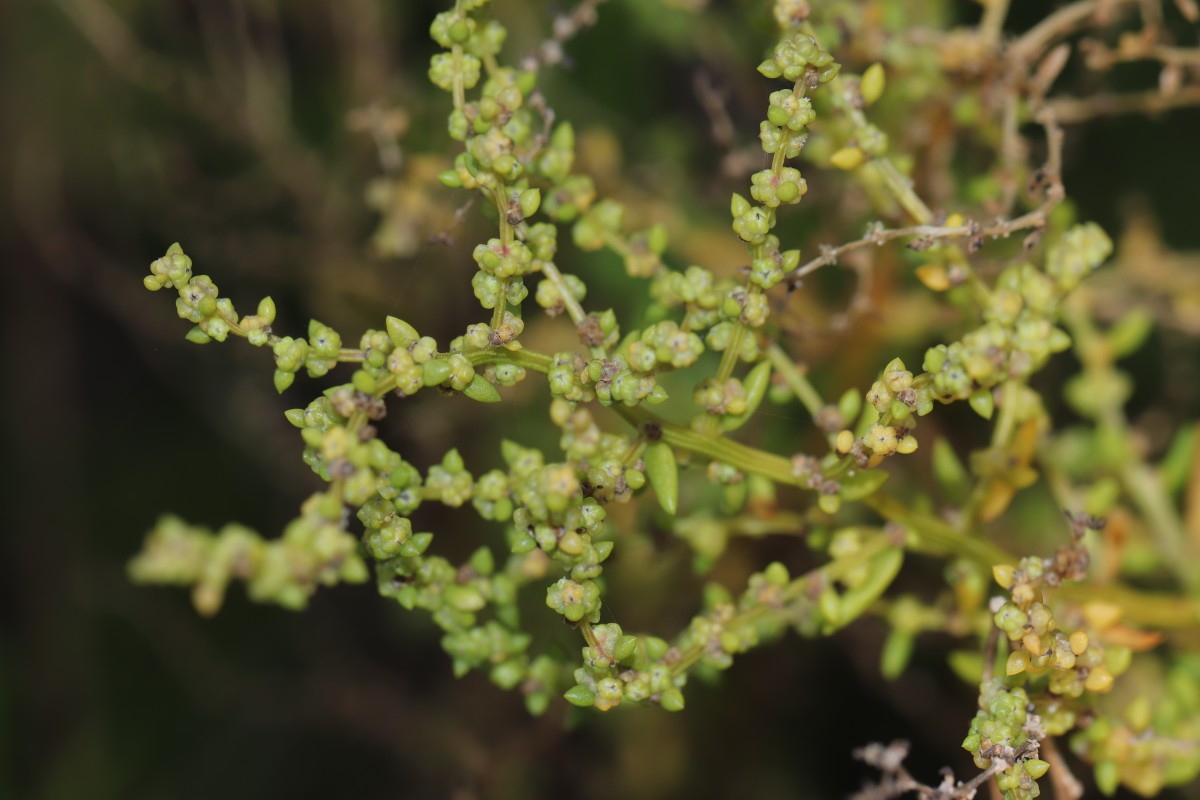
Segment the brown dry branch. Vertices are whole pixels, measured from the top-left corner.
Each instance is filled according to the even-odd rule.
[[[1083,796],[1083,786],[1070,770],[1069,766],[1059,750],[1057,745],[1052,737],[1046,737],[1042,742],[1042,758],[1051,765],[1048,772],[1056,800],[1080,800]]]
[[[909,752],[909,743],[904,741],[894,741],[888,745],[873,743],[853,751],[853,757],[880,770],[884,774],[879,782],[865,786],[858,792],[850,796],[850,800],[889,800],[909,794],[914,794],[929,800],[972,800],[980,787],[989,782],[996,774],[1009,768],[1015,761],[1027,757],[1037,757],[1039,750],[1039,740],[1031,738],[1012,752],[1012,758],[994,758],[990,766],[966,782],[957,782],[949,768],[942,770],[942,782],[936,787],[922,783],[914,778],[904,766],[903,762]]]
[[[1156,90],[1119,94],[1105,94],[1084,98],[1059,97],[1049,101],[1048,106],[1062,124],[1077,124],[1101,117],[1135,113],[1152,115],[1183,107],[1200,105],[1200,84],[1181,89],[1173,95],[1167,95]]]
[[[702,109],[708,117],[711,125],[711,137],[724,153],[721,164],[721,175],[732,178],[739,177],[757,168],[762,159],[761,149],[756,146],[752,148],[738,148],[735,128],[726,107],[727,103],[727,95],[716,87],[711,76],[706,71],[697,71],[693,78],[693,90]]]
[[[521,70],[534,72],[547,65],[556,65],[564,62],[565,56],[563,46],[582,30],[595,24],[598,18],[597,7],[605,0],[583,0],[570,14],[557,17],[553,23],[552,36],[541,43],[536,49],[521,60],[520,64]]]
[[[1045,225],[1046,211],[1040,208],[1009,220],[1000,219],[986,226],[972,221],[956,226],[920,225],[897,228],[885,228],[879,223],[872,223],[863,238],[834,247],[826,245],[821,247],[821,255],[801,265],[788,276],[789,288],[797,288],[804,277],[825,266],[836,264],[841,256],[849,252],[873,245],[878,246],[900,239],[913,239],[910,245],[915,249],[923,250],[941,241],[969,240],[981,236],[987,239],[1007,238],[1019,230],[1040,229]]]

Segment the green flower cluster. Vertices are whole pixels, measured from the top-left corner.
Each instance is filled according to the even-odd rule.
[[[628,237],[623,234],[625,210],[622,205],[610,198],[595,203],[574,225],[572,231],[573,240],[578,247],[587,251],[598,250],[606,246],[612,249],[622,258],[627,274],[634,277],[653,277],[663,268],[661,257],[668,247],[668,235],[661,223]]]
[[[294,610],[303,609],[318,586],[342,582],[361,583],[368,578],[366,566],[358,551],[356,538],[345,530],[341,502],[330,493],[317,493],[304,502],[300,516],[287,525],[281,538],[267,541],[244,526],[229,524],[215,534],[206,529],[188,525],[174,517],[162,518],[148,537],[141,553],[129,564],[130,577],[137,582],[192,586],[193,603],[199,612],[208,616],[220,610],[229,581],[244,581],[251,599]]]
[[[477,376],[473,364],[452,346],[450,353],[440,355],[436,342],[432,337],[422,336],[408,323],[395,317],[387,317],[385,331],[369,330],[362,335],[359,350],[351,357],[360,363],[360,367],[353,375],[351,385],[359,394],[378,397],[392,390],[399,398],[412,396],[424,388],[444,386],[455,391],[465,392],[472,388],[478,389],[483,379]]]
[[[652,298],[668,310],[682,306],[685,312],[680,328],[691,331],[701,331],[711,327],[721,318],[719,310],[723,297],[738,286],[733,278],[719,280],[707,269],[694,265],[688,267],[685,271],[663,270],[655,278],[650,290]]]
[[[992,388],[1007,380],[1026,378],[1042,367],[1050,356],[1071,346],[1069,336],[1055,324],[1060,303],[1081,277],[1098,267],[1111,253],[1112,243],[1098,226],[1090,223],[1072,228],[1048,250],[1044,272],[1027,263],[1007,268],[999,276],[984,308],[986,323],[950,345],[939,345],[927,351],[923,365],[929,384],[940,402],[968,399],[982,416],[990,417],[992,404],[988,397]]]
[[[938,345],[926,350],[920,374],[914,375],[899,358],[890,362],[865,396],[879,417],[844,451],[853,453],[861,464],[875,465],[886,456],[915,452],[918,443],[913,434],[917,417],[929,414],[935,401],[947,403],[965,399],[980,416],[990,420],[996,408],[996,387],[1025,380],[1044,366],[1051,355],[1070,347],[1070,337],[1056,325],[1060,303],[1081,276],[1095,269],[1111,252],[1111,243],[1099,227],[1089,223],[1071,229],[1048,250],[1044,272],[1027,263],[1006,268],[997,279],[984,306],[985,323],[949,345]],[[1038,399],[1027,392],[1016,392],[1011,397],[1022,407],[1015,410],[1014,420],[1023,421],[1039,411]]]
[[[177,242],[168,247],[165,255],[150,264],[150,274],[143,279],[144,286],[153,292],[171,285],[177,292],[176,308],[179,317],[196,324],[187,335],[188,340],[201,345],[213,340],[224,341],[231,332],[244,337],[253,345],[260,346],[275,342],[270,331],[276,312],[273,300],[269,297],[261,300],[254,315],[239,317],[230,299],[219,296],[218,288],[208,275],[193,275],[191,259]],[[313,360],[311,368],[320,370],[320,358]],[[299,356],[300,365],[305,362],[306,353]]]
[[[1166,786],[1186,784],[1200,774],[1200,753],[1193,744],[1200,736],[1200,662],[1194,654],[1181,654],[1175,658],[1161,680],[1128,703],[1122,713],[1103,712],[1084,729],[1075,734],[1071,743],[1074,752],[1092,763],[1097,786],[1107,795],[1114,794],[1119,784],[1124,784],[1144,796],[1154,796]]]
[[[772,55],[758,66],[758,71],[766,77],[773,79],[781,77],[789,81],[800,83],[802,78],[806,84],[824,84],[835,78],[840,70],[840,65],[834,61],[831,55],[823,50],[814,38],[802,33],[792,33],[784,36],[774,48]]]
[[[1028,714],[1029,699],[1023,689],[1007,689],[1001,680],[994,680],[983,685],[979,701],[979,711],[972,721],[969,733],[961,746],[973,755],[976,766],[983,769],[997,765],[1005,765],[996,772],[996,781],[1006,800],[1031,800],[1041,795],[1037,780],[1049,770],[1048,762],[1026,755],[1031,751],[1023,746],[1037,738],[1037,721]]]
[[[667,393],[657,382],[653,374],[644,374],[630,365],[627,356],[619,353],[611,358],[599,358],[589,361],[580,378],[583,384],[594,393],[597,400],[603,405],[623,404],[627,406],[635,406],[644,401],[653,404],[662,402],[667,399]]]
[[[810,161],[862,173],[850,176],[909,212],[924,205],[887,157],[888,136],[860,113],[884,94],[884,66],[875,63],[858,79],[837,79],[839,65],[818,43],[806,2],[786,0],[775,7],[784,35],[758,71],[792,85],[772,91],[759,136],[770,163],[750,177],[749,196],[731,195],[731,226],[749,259],[722,278],[702,266],[669,267],[667,231],[661,224],[630,232],[624,205],[598,196],[593,179],[575,171],[575,132],[535,94],[537,75],[499,62],[507,31],[478,13],[488,0],[461,0],[433,21],[429,78],[451,96],[448,134],[463,147],[439,178],[444,186],[481,193],[497,227],[474,246],[471,290],[486,314],[444,347],[395,316],[348,347],[338,332],[314,320],[303,338],[276,336],[274,302],[264,298],[254,315],[241,317],[176,244],[151,265],[147,289],[175,288],[194,343],[239,336],[273,351],[277,390],[285,391],[301,369],[318,378],[345,362],[351,378],[285,414],[304,442],[303,460],[328,487],[310,498],[279,540],[267,541],[236,525],[214,533],[167,518],[152,532],[130,571],[138,581],[191,585],[200,611],[215,613],[231,580],[243,581],[254,599],[299,609],[319,586],[364,580],[372,563],[379,594],[432,616],[457,675],[479,669],[500,687],[522,691],[530,712],[543,713],[554,697],[601,710],[642,703],[680,711],[689,675],[727,669],[737,655],[793,629],[806,636],[831,634],[868,613],[883,613],[894,627],[881,661],[886,678],[904,670],[919,632],[936,629],[962,636],[995,625],[1009,651],[1004,678],[985,682],[965,746],[1011,800],[1036,797],[1048,764],[1036,758],[1039,739],[1072,733],[1075,750],[1096,762],[1098,784],[1108,792],[1119,781],[1148,792],[1200,770],[1200,758],[1174,745],[1196,734],[1196,663],[1180,658],[1167,684],[1168,710],[1152,713],[1140,697],[1120,716],[1101,706],[1132,657],[1114,605],[1095,598],[1071,605],[1053,591],[1082,575],[1088,557],[1077,539],[1051,558],[1027,558],[1009,567],[1003,550],[973,533],[1037,475],[1031,466],[1047,416],[1026,380],[1071,341],[1058,326],[1064,299],[1113,249],[1100,228],[1083,224],[1052,238],[1042,266],[1011,262],[989,286],[959,259],[953,273],[917,270],[923,282],[980,311],[972,331],[926,351],[920,372],[893,358],[865,393],[856,385],[830,404],[773,338],[769,293],[800,266],[800,250],[784,250],[775,231],[779,207],[801,202],[809,182],[789,160],[802,154],[821,109]],[[609,519],[636,517],[687,542],[699,572],[711,568],[735,536],[804,532],[824,564],[797,578],[778,562],[752,574],[740,594],[715,584],[705,587],[702,608],[674,640],[627,631],[604,619],[605,569],[615,549]],[[456,393],[487,403],[534,372],[545,374],[561,457],[505,440],[495,467],[472,472],[456,448],[418,469],[378,437],[387,399]],[[973,454],[969,473],[944,440],[933,446],[934,470],[954,508],[942,518],[881,489],[889,474],[874,467],[890,456],[915,452],[917,419],[960,399],[989,420],[999,409],[991,448]],[[643,318],[619,324],[617,309],[584,309],[588,286],[555,264],[564,226],[575,249],[611,251],[652,298]],[[789,456],[742,443],[730,434],[750,422],[766,397],[804,404],[829,452]],[[426,502],[474,513],[494,527],[499,547],[471,545],[461,565],[436,553],[434,533],[415,529],[412,519]],[[951,557],[946,595],[934,602],[881,600],[901,570],[907,548]],[[1073,406],[1098,420],[1119,412],[1129,386],[1094,369],[1068,391]],[[521,616],[532,594],[549,620],[559,616],[584,643],[578,663],[536,643]],[[525,335],[530,291],[548,317],[567,316],[579,341],[539,353]],[[693,377],[691,424],[659,414],[675,369],[703,370],[705,350],[721,355],[715,369]],[[810,491],[811,507],[785,511],[781,486]],[[593,417],[597,405],[630,425],[623,434]],[[988,567],[1007,595],[986,606]],[[659,507],[619,508],[649,488]],[[861,500],[881,523],[842,508]],[[961,219],[928,238],[960,235]],[[1119,470],[1128,449],[1104,462]],[[887,243],[894,234],[845,246]],[[831,263],[837,247],[811,264]]]
[[[626,356],[631,367],[639,372],[648,373],[663,367],[682,368],[693,365],[704,350],[704,344],[697,335],[681,328],[673,321],[665,321],[648,326],[642,330],[638,339],[629,343]]]
[[[1058,585],[1064,579],[1078,580],[1084,571],[1078,566],[1065,570],[1059,564],[1070,563],[1070,556],[1056,560],[1026,557],[1015,568],[1001,564],[994,569],[997,582],[1010,592],[1010,599],[998,605],[994,615],[994,623],[1007,637],[1013,648],[1006,663],[1006,671],[1009,676],[1023,675],[1032,681],[1044,675],[1046,692],[1057,697],[1078,698],[1086,691],[1101,695],[1110,692],[1115,678],[1129,666],[1131,653],[1127,647],[1103,647],[1095,630],[1062,628],[1049,605],[1043,599],[1041,586]],[[1053,722],[1048,720],[1047,731],[1055,735],[1064,733],[1074,725],[1075,718],[1068,708],[1057,704]],[[1086,565],[1086,552],[1076,547],[1075,565]]]

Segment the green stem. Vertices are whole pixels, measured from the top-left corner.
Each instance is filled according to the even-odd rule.
[[[1012,439],[1016,423],[1016,410],[1022,382],[1016,379],[1010,379],[1003,385],[999,413],[992,435],[990,449],[994,451],[999,451],[1008,447]],[[963,508],[962,527],[967,530],[975,525],[979,508],[987,496],[994,478],[989,476],[981,479],[974,484],[969,497]]]
[[[1023,382],[1016,379],[1011,379],[1003,383],[999,414],[992,438],[992,448],[1006,447],[1011,441],[1016,423],[1018,402]]]
[[[802,484],[793,473],[790,459],[744,445],[719,436],[710,436],[664,420],[642,407],[613,406],[613,410],[637,428],[653,422],[660,426],[663,440],[672,446],[699,456],[728,463],[741,470],[761,475],[779,484],[797,486]],[[862,501],[884,519],[901,524],[919,537],[911,546],[916,550],[967,558],[987,569],[997,564],[1015,564],[1019,558],[989,541],[961,531],[938,517],[910,509],[899,500],[880,490]],[[1076,602],[1099,600],[1120,604],[1125,619],[1135,623],[1162,628],[1183,628],[1200,626],[1200,601],[1168,595],[1145,592],[1114,584],[1096,585],[1063,585],[1054,590],[1063,598]],[[496,349],[468,354],[473,364],[510,362],[543,373],[547,372],[552,360],[550,356],[532,351]],[[1185,561],[1178,566],[1186,571],[1192,562]]]
[[[1200,574],[1195,568],[1195,555],[1188,546],[1189,541],[1183,522],[1159,476],[1131,452],[1123,463],[1114,470],[1123,488],[1148,522],[1148,528],[1162,553],[1164,566],[1173,573],[1180,583],[1194,593],[1200,588]],[[1075,351],[1086,370],[1098,372],[1115,372],[1112,352],[1103,334],[1097,330],[1087,312],[1088,295],[1080,288],[1062,308],[1062,318],[1070,330],[1075,342]],[[1134,437],[1123,409],[1118,405],[1101,409],[1096,418],[1097,434],[1115,441],[1128,442]]]
[[[788,604],[806,596],[813,581],[826,583],[838,580],[869,561],[892,544],[886,535],[880,534],[868,540],[855,552],[830,562],[791,581],[783,590],[780,605],[755,604],[741,611],[723,625],[726,631],[747,625],[768,614],[788,613]],[[708,645],[708,641],[701,641],[693,644],[681,653],[680,657],[671,667],[673,673],[678,675],[687,671],[702,658]]]
[[[500,183],[492,193],[492,199],[497,209],[499,220],[499,229],[501,246],[506,253],[513,240],[513,226],[508,222],[507,189],[505,183]],[[507,310],[507,293],[511,278],[506,278],[501,281],[499,299],[493,310],[490,326],[493,330],[498,329],[503,323],[505,311]]]
[[[1064,599],[1075,602],[1101,601],[1120,605],[1124,620],[1151,627],[1181,629],[1200,627],[1200,601],[1167,594],[1147,592],[1116,584],[1065,584],[1051,590]],[[949,524],[933,516],[915,511],[881,491],[863,501],[885,518],[903,525],[937,549],[967,558],[988,569],[997,564],[1015,564],[1018,559],[1007,551],[985,540],[962,533]],[[925,549],[920,542],[913,549]]]
[[[1117,473],[1122,486],[1148,521],[1148,526],[1163,551],[1163,560],[1180,581],[1194,594],[1200,585],[1200,573],[1196,568],[1196,561],[1187,547],[1188,539],[1182,522],[1156,473],[1148,466],[1139,462],[1128,462],[1121,467]]]
[[[475,366],[491,364],[509,363],[544,374],[548,373],[554,359],[549,355],[525,348],[510,351],[507,347],[470,352],[465,354],[469,361]]]
[[[580,304],[571,294],[561,273],[552,262],[547,261],[542,263],[542,272],[554,285],[558,290],[567,313],[577,327],[584,321],[586,315]],[[589,348],[594,358],[607,358],[607,351],[602,345]]]
[[[665,421],[643,408],[613,405],[613,409],[631,424],[638,428],[650,423],[658,424],[662,432],[662,440],[672,446],[712,460],[727,463],[742,471],[763,475],[778,483],[800,486],[802,481],[793,474],[790,459],[746,446],[720,436],[701,433],[684,426]]]
[[[911,180],[902,175],[888,157],[882,156],[876,158],[871,162],[896,200],[911,218],[919,224],[924,225],[932,223],[934,214],[914,190]],[[861,127],[867,124],[865,118],[861,111],[854,111],[852,116],[862,118]]]
[[[772,344],[766,349],[766,354],[776,371],[801,402],[814,420],[818,418],[820,412],[826,405],[803,371],[799,369],[790,357],[776,344]]]
[[[882,492],[877,492],[864,500],[865,504],[890,521],[898,523],[918,535],[919,540],[915,547],[928,550],[946,552],[969,559],[988,569],[997,564],[1016,563],[1017,558],[1002,548],[984,539],[964,534],[949,523],[934,516],[910,509],[897,499]]]

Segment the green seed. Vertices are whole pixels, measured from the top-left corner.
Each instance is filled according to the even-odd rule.
[[[675,688],[671,688],[662,693],[660,699],[660,704],[663,709],[672,712],[677,712],[683,710],[685,703],[684,697],[679,689]]]
[[[863,74],[860,84],[860,92],[865,105],[869,107],[879,100],[884,90],[886,78],[882,64],[874,62]]]
[[[573,705],[580,707],[589,707],[593,705],[595,701],[595,694],[588,688],[581,684],[577,684],[562,695],[566,700]]]
[[[294,381],[295,377],[295,372],[287,372],[277,369],[274,373],[274,385],[278,393],[282,394]]]
[[[495,403],[501,401],[501,397],[497,389],[480,374],[476,373],[469,384],[464,388],[462,392],[465,396],[482,403]]]
[[[972,409],[980,416],[985,419],[991,419],[994,411],[994,397],[990,389],[981,388],[973,392],[969,398],[969,403]]]

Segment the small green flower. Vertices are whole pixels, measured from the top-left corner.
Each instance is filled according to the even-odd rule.
[[[765,210],[761,207],[752,207],[746,199],[740,195],[735,193],[731,202],[731,213],[733,217],[733,230],[741,239],[751,244],[758,244],[763,242],[771,227],[771,219]]]
[[[547,606],[563,616],[570,622],[579,622],[584,621],[595,623],[599,621],[600,607],[600,595],[598,586],[594,582],[588,581],[581,583],[563,577],[548,588],[546,598]]]
[[[467,54],[437,53],[431,59],[428,75],[431,81],[440,88],[447,91],[453,90],[456,80],[460,80],[464,88],[471,89],[478,83],[481,73],[481,61],[476,56]]]
[[[767,120],[760,123],[760,140],[762,148],[767,154],[772,154],[782,151],[787,159],[792,159],[799,155],[807,143],[808,137],[807,131],[794,131],[770,124]]]
[[[784,89],[772,93],[769,98],[770,102],[767,119],[771,124],[797,132],[804,130],[815,120],[816,116],[809,98],[796,94],[792,89]]]

